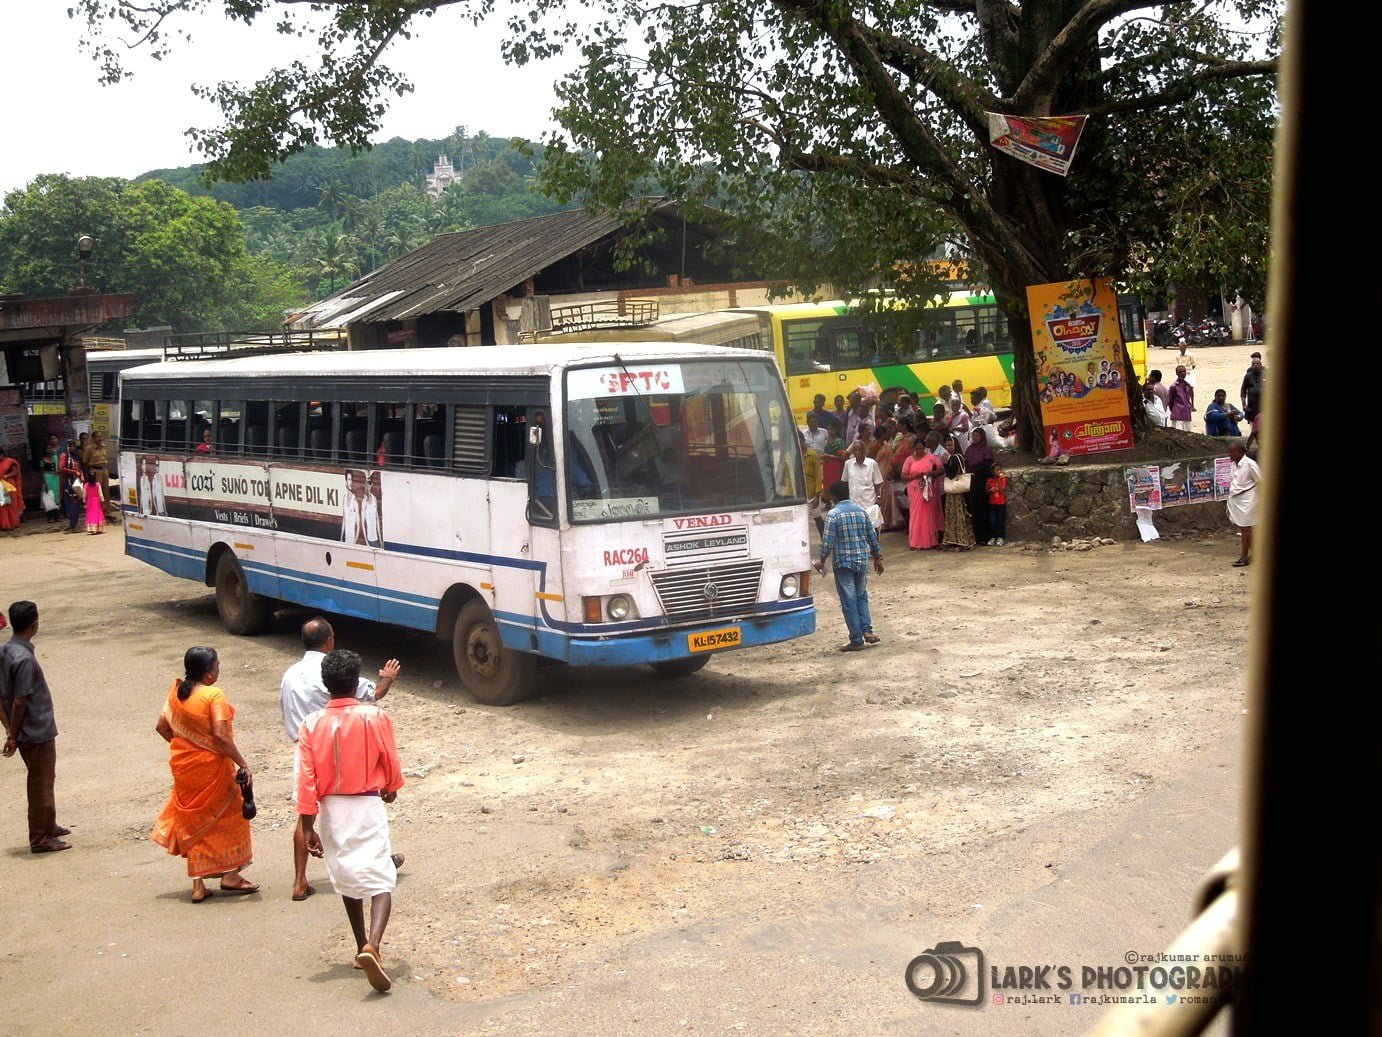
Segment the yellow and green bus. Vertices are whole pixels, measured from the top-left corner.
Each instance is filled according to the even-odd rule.
[[[875,385],[886,402],[905,390],[927,415],[935,403],[939,386],[961,381],[967,393],[982,385],[996,409],[1012,405],[1013,355],[1008,324],[993,295],[955,290],[944,304],[927,307],[913,333],[890,338],[854,304],[841,301],[774,305],[739,310],[757,315],[763,323],[784,376],[795,417],[802,422],[818,393],[829,403],[863,385]],[[1135,297],[1119,295],[1120,327],[1139,380],[1146,375],[1146,347],[1143,310]]]

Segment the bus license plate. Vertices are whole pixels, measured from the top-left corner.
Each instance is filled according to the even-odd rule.
[[[738,626],[689,634],[687,639],[689,651],[694,653],[719,650],[739,647],[741,643],[741,630]]]

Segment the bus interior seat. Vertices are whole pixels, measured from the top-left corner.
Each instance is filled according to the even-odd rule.
[[[282,455],[296,455],[299,450],[299,434],[297,428],[286,427],[278,429],[278,452]]]
[[[387,464],[396,465],[402,462],[402,444],[403,436],[400,431],[389,430],[384,432],[381,440],[383,448],[384,459]]]
[[[423,437],[422,442],[425,461],[428,467],[442,467],[444,459],[443,437],[439,434],[430,434]]]
[[[349,461],[362,462],[365,458],[365,430],[356,428],[344,432],[344,446],[346,457]]]
[[[263,454],[267,452],[268,440],[267,427],[262,425],[252,425],[245,428],[245,447],[247,453]]]
[[[309,447],[308,456],[314,459],[321,460],[328,459],[330,452],[330,439],[331,433],[329,428],[316,428],[309,431]]]

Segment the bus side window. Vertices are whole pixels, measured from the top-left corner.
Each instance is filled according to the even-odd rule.
[[[405,446],[405,462],[409,467],[439,469],[445,465],[445,441],[447,426],[446,406],[429,403],[416,403],[412,405],[411,421],[408,430],[409,440]]]
[[[367,447],[369,435],[368,405],[363,403],[341,403],[337,405],[340,413],[339,430],[339,439],[336,444],[336,457],[349,463],[363,464],[373,459]]]
[[[214,437],[219,453],[237,455],[241,452],[241,437],[244,424],[243,417],[244,401],[221,401],[219,409],[219,426]]]
[[[120,428],[121,438],[133,446],[143,447],[143,437],[142,410],[144,401],[131,398],[127,395],[123,400],[121,406],[121,421]]]
[[[261,458],[267,457],[269,453],[269,419],[270,403],[266,401],[248,401],[245,407],[245,418],[243,434],[243,451],[246,456]]]
[[[497,406],[493,406],[492,430],[492,457],[491,474],[497,478],[526,478],[525,455],[528,448],[528,429],[526,408],[519,406]]]
[[[540,408],[531,408],[527,414],[529,423],[526,427],[536,434],[538,442],[534,443],[525,437],[526,456],[523,470],[528,479],[529,492],[528,519],[531,524],[551,527],[557,525],[555,451],[547,412]]]
[[[404,445],[406,405],[401,403],[381,403],[374,405],[373,426],[373,463],[378,466],[399,466],[402,462]]]
[[[271,421],[268,433],[269,449],[272,456],[281,459],[297,459],[300,455],[300,432],[302,405],[297,402],[276,402],[271,405]]]

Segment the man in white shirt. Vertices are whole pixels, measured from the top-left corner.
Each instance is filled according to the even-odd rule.
[[[920,415],[910,396],[905,392],[898,392],[893,409],[894,417],[900,421],[903,417],[911,417],[915,423],[920,419]]]
[[[302,723],[311,714],[325,708],[331,697],[322,680],[321,667],[323,658],[335,648],[334,631],[328,621],[321,617],[315,617],[303,625],[300,632],[306,654],[284,672],[280,687],[281,707],[285,729],[291,741],[296,743]],[[293,901],[304,900],[316,891],[305,879],[308,853],[306,837],[299,823],[294,825],[294,882],[292,896]],[[359,680],[357,698],[366,702],[376,702],[386,695],[401,669],[398,659],[389,659],[380,671],[378,684],[363,677]],[[402,864],[402,855],[395,855],[395,866]],[[294,772],[293,787],[297,787],[297,776]]]
[[[1243,446],[1236,442],[1229,445],[1228,452],[1233,465],[1226,506],[1229,518],[1239,529],[1241,537],[1240,557],[1233,564],[1236,568],[1251,565],[1252,534],[1257,510],[1257,487],[1260,480],[1260,471],[1255,461],[1247,455]]]
[[[815,411],[809,411],[806,417],[807,427],[802,431],[807,447],[824,456],[826,446],[830,440],[830,433],[829,429],[822,427],[818,415]]]
[[[344,502],[342,541],[348,544],[362,544],[362,511],[365,488],[364,473],[349,469],[346,473],[347,489]]]
[[[378,472],[374,472],[369,475],[365,485],[365,495],[361,503],[361,518],[365,543],[369,546],[376,547],[382,546],[382,475]]]
[[[974,426],[996,423],[996,412],[991,402],[988,398],[988,391],[986,387],[980,386],[971,391],[971,419]]]
[[[851,455],[844,465],[844,475],[849,487],[850,498],[864,508],[875,528],[880,529],[883,523],[881,509],[878,502],[885,489],[876,461],[866,456],[866,446],[863,440],[856,440],[851,446]]]

